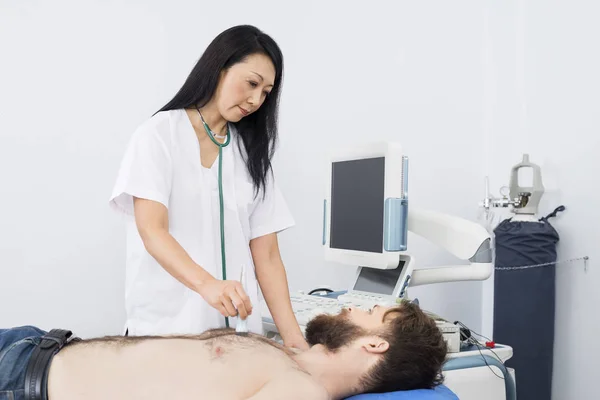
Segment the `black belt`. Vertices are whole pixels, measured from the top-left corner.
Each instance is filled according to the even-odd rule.
[[[49,370],[50,362],[56,353],[61,349],[70,341],[69,339],[72,335],[71,331],[65,330],[53,329],[42,337],[42,341],[34,350],[28,363],[25,378],[25,400],[47,400],[47,379]]]

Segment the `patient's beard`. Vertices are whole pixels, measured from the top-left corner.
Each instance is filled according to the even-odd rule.
[[[318,344],[325,346],[328,350],[334,352],[342,347],[367,334],[365,330],[352,322],[346,317],[347,313],[343,313],[336,315],[320,315],[312,319],[306,326],[305,334],[307,342],[312,346]]]

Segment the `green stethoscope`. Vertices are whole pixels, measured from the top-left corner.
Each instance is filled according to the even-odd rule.
[[[218,187],[219,193],[220,215],[220,228],[221,252],[222,270],[223,280],[227,280],[226,273],[225,241],[224,230],[224,209],[222,183],[222,149],[228,145],[231,137],[228,123],[227,126],[227,131],[225,136],[215,135],[204,120],[200,111],[197,107],[196,109],[200,117],[203,125],[209,137],[214,144],[218,146],[219,150],[218,159]],[[225,143],[219,143],[214,137],[225,138]],[[226,328],[229,328],[229,321],[228,317],[225,317]]]

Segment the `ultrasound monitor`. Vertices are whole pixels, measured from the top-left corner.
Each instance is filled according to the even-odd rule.
[[[414,263],[412,257],[405,253],[407,246],[408,192],[407,179],[408,159],[402,155],[401,147],[393,143],[376,143],[369,145],[340,150],[331,156],[328,166],[328,190],[324,205],[324,220],[323,241],[327,260],[339,263],[356,268],[355,280],[348,293],[339,298],[355,303],[367,299],[387,299],[393,304],[395,298],[403,297],[410,281]]]
[[[328,174],[328,186],[324,204],[323,239],[327,260],[351,266],[362,266],[379,269],[396,269],[399,263],[399,255],[407,249],[408,188],[407,183],[407,158],[403,157],[400,145],[384,142],[337,150],[330,158],[327,166]]]
[[[384,185],[385,157],[368,158],[333,162],[331,169],[331,206],[330,229],[330,247],[334,249],[369,252],[374,253],[382,253],[383,249],[384,219]]]

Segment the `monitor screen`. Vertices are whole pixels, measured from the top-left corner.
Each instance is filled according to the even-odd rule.
[[[385,269],[385,270],[362,267],[359,275],[353,288],[355,290],[386,295],[391,295],[395,287],[405,265],[405,261],[400,261],[399,266],[395,269]]]
[[[332,164],[331,197],[330,248],[347,250],[382,253],[383,248],[385,159],[384,157],[335,162]]]

